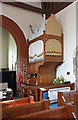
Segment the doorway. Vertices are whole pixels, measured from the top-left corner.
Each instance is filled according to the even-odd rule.
[[[27,49],[26,40],[23,33],[21,29],[15,22],[15,21],[10,18],[3,15],[0,15],[0,26],[1,26],[7,30],[13,37],[17,45],[17,64],[16,62],[17,66],[16,79],[17,87],[17,91],[18,91],[20,87],[20,84],[19,79],[21,75],[22,77],[22,83],[26,83],[27,68]],[[13,66],[12,68],[14,69]]]

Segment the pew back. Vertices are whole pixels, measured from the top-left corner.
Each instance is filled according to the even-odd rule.
[[[77,119],[78,119],[78,89],[74,95],[74,112]]]
[[[33,103],[34,99],[33,96],[29,96],[29,97],[17,99],[15,100],[11,100],[0,102],[0,103],[2,106],[2,108],[10,107],[17,106],[30,103]]]
[[[65,103],[74,102],[74,93],[77,91],[73,90],[72,90],[70,91],[58,92],[58,106],[63,106]]]
[[[48,100],[42,100],[42,101],[34,103],[26,104],[17,106],[9,107],[2,109],[2,118],[5,119],[17,117],[21,115],[24,115],[36,112],[44,110],[49,109],[50,103],[50,101]]]
[[[39,119],[42,118],[46,118],[47,120],[51,118],[56,118],[54,119],[63,118],[73,118],[73,116],[70,112],[69,114],[68,111],[67,107],[63,106],[60,107],[52,109],[49,109],[37,112],[26,115],[19,116],[16,118],[23,119],[28,118],[26,119],[31,118],[35,118]]]

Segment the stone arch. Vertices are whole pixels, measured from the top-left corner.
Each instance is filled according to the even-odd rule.
[[[14,39],[17,45],[17,90],[20,86],[19,79],[20,75],[21,75],[23,79],[23,83],[26,83],[26,78],[27,68],[26,67],[27,63],[27,59],[25,58],[27,58],[26,54],[27,56],[27,51],[26,40],[22,31],[18,25],[11,19],[3,15],[0,15],[0,26],[1,26],[7,30],[9,32],[10,32]]]

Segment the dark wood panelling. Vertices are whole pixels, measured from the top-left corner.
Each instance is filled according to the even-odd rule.
[[[38,73],[39,67],[41,64],[42,66],[44,62],[42,61],[40,62],[28,63],[27,72],[29,74],[33,74]]]
[[[50,17],[51,14],[56,14],[57,13],[69,5],[76,0],[73,0],[69,2],[66,1],[66,3],[65,0],[64,1],[64,2],[62,2],[59,0],[59,2],[42,2],[42,9],[45,10],[46,10],[46,19]]]
[[[44,63],[45,62],[41,62],[29,63],[28,66],[27,73],[30,74],[37,74],[37,75],[33,80],[33,77],[31,77],[31,81],[30,85],[35,85],[36,81],[38,82],[38,85],[43,86],[53,85],[53,79],[57,78],[56,77],[56,70],[57,66],[61,64],[62,62],[63,61],[59,62],[50,62],[52,63],[48,62]]]
[[[53,79],[57,78],[56,77],[56,67],[57,67],[59,63],[55,62],[56,63],[50,62],[52,63],[48,63],[42,64],[44,65],[39,67],[38,81],[38,85],[43,86],[53,85]]]

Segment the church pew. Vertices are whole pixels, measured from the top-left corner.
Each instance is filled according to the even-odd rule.
[[[74,95],[74,112],[76,119],[78,119],[78,89]]]
[[[71,111],[68,109],[71,109],[66,107],[68,106],[60,106],[60,107],[52,109],[49,109],[37,112],[26,115],[22,115],[15,118],[18,119],[25,119],[38,118],[36,119],[46,118],[47,120],[51,118],[54,119],[52,118],[56,119],[60,118],[59,119],[63,118],[61,119],[66,118],[68,118],[66,119],[70,118],[74,119],[72,113],[67,111]]]
[[[76,91],[71,91],[71,95],[70,94],[66,94],[69,95],[70,95],[70,97],[67,97],[65,97],[69,99],[67,99],[68,101],[68,102],[63,105],[65,106],[61,106],[59,107],[54,109],[50,109],[37,112],[26,115],[22,115],[15,118],[18,119],[28,119],[35,118],[39,119],[43,118],[47,119],[47,120],[51,118],[54,119],[59,119],[57,118],[62,119],[60,118],[65,119],[63,118],[75,120],[75,118],[73,114],[74,110],[74,106],[75,102],[76,104],[78,100],[78,94],[74,93]],[[70,102],[69,100],[72,100],[73,98],[73,101],[73,102]],[[71,97],[71,96],[74,96],[74,98]],[[78,106],[77,103],[75,106]],[[77,110],[76,108],[76,112],[77,114]],[[66,92],[69,93],[70,93],[70,92]],[[73,103],[74,102],[74,104]]]
[[[18,106],[21,105],[31,103],[33,103],[34,99],[34,97],[33,96],[29,96],[29,97],[17,99],[15,100],[11,100],[0,102],[1,106],[2,104],[2,109],[8,107]]]
[[[74,100],[74,95],[76,91],[74,90],[72,90],[70,91],[58,92],[58,106],[62,106],[66,104],[64,103],[68,103],[72,102],[73,104]]]
[[[11,119],[15,117],[17,117],[21,115],[24,115],[36,112],[44,110],[49,109],[50,103],[50,101],[46,99],[45,101],[45,99],[43,100],[35,103],[31,103],[17,106],[9,107],[2,109],[2,118],[5,119]]]
[[[78,109],[78,91],[72,90],[74,91],[64,92],[59,92],[58,95],[58,106],[67,106],[67,108],[69,111],[68,112],[73,114],[73,117],[76,119],[78,119],[78,111],[77,113]],[[62,95],[64,97],[65,101],[62,99]]]
[[[69,102],[70,103],[65,103],[65,106],[67,106],[67,108],[69,111],[68,112],[73,114],[73,117],[77,120],[78,118],[78,91],[75,91],[74,96],[74,102],[73,103]]]

